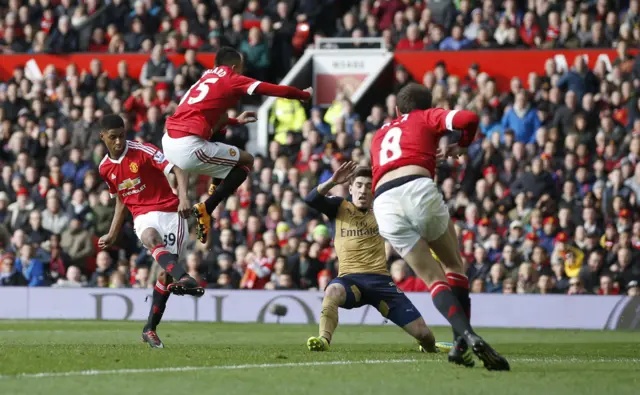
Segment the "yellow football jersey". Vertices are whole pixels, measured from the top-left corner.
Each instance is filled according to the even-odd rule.
[[[388,274],[384,239],[380,236],[377,223],[371,210],[365,211],[358,210],[353,203],[343,200],[338,208],[335,220],[335,232],[334,245],[339,262],[339,276],[356,273]]]

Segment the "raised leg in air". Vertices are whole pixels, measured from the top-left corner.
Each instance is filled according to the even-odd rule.
[[[209,189],[210,195],[206,201],[198,203],[193,207],[193,215],[199,220],[196,229],[196,235],[200,242],[205,244],[211,227],[211,215],[217,206],[228,197],[232,195],[246,179],[252,170],[254,157],[245,151],[240,151],[240,156],[237,163],[229,172],[225,178],[216,185],[218,179],[214,179],[212,184]]]
[[[140,236],[140,239],[147,249],[151,251],[153,257],[158,263],[172,278],[176,280],[167,285],[167,290],[171,293],[178,295],[184,295],[186,294],[199,297],[204,294],[204,289],[190,276],[186,272],[182,266],[178,263],[179,258],[177,254],[171,253],[164,245],[164,243],[158,231],[153,228],[146,228]]]

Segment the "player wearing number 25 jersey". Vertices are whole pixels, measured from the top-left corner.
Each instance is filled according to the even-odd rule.
[[[456,142],[448,148],[453,150],[469,146],[474,139],[479,122],[478,116],[472,112],[431,108],[431,92],[420,84],[408,84],[397,95],[397,110],[399,118],[385,125],[375,134],[370,150],[372,166],[374,197],[373,209],[380,233],[426,283],[430,290],[434,305],[451,324],[454,332],[454,348],[450,351],[449,360],[454,363],[473,367],[470,349],[481,359],[488,370],[509,370],[508,362],[503,358],[472,330],[470,323],[470,305],[468,281],[463,271],[463,264],[454,227],[443,199],[433,179],[440,139],[446,135]],[[431,250],[439,257],[440,263],[433,258]]]
[[[271,84],[255,80],[242,75],[244,64],[242,55],[234,49],[222,48],[216,53],[215,68],[206,71],[198,81],[186,92],[173,115],[168,118],[165,124],[166,132],[162,141],[164,151],[170,161],[186,171],[214,178],[213,187],[209,189],[211,195],[205,202],[194,205],[193,214],[198,218],[197,235],[199,240],[205,243],[210,228],[211,220],[210,216],[217,205],[233,193],[245,180],[253,165],[253,156],[233,146],[209,141],[213,134],[228,125],[249,123],[255,120],[255,114],[243,113],[236,119],[228,119],[227,110],[236,107],[243,96],[257,94],[281,97],[308,101],[311,93],[291,87]],[[217,187],[223,179],[224,183]]]

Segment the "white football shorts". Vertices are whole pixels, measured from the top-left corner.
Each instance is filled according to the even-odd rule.
[[[216,178],[224,179],[228,174],[236,165],[239,159],[240,151],[237,147],[221,143],[207,141],[198,136],[189,136],[178,138],[172,138],[165,132],[162,141],[162,146],[165,157],[172,163],[187,172],[203,175]]]
[[[189,237],[189,232],[187,226],[187,220],[180,217],[177,212],[165,212],[154,211],[137,216],[134,220],[134,230],[139,239],[143,232],[148,228],[154,228],[159,234],[163,241],[165,248],[171,253],[183,258],[183,253]]]
[[[403,258],[409,253],[422,236],[427,242],[432,241],[440,237],[447,231],[450,218],[448,209],[436,184],[431,178],[422,177],[386,191],[374,199],[373,210],[379,229],[380,233]]]

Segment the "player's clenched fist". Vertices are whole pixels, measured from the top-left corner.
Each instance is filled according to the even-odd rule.
[[[105,249],[112,245],[115,241],[116,237],[109,234],[108,234],[101,237],[98,242],[98,245],[100,249]]]
[[[182,218],[187,219],[191,216],[192,211],[192,207],[189,202],[190,201],[186,200],[180,199],[180,201],[178,207],[178,213]]]

